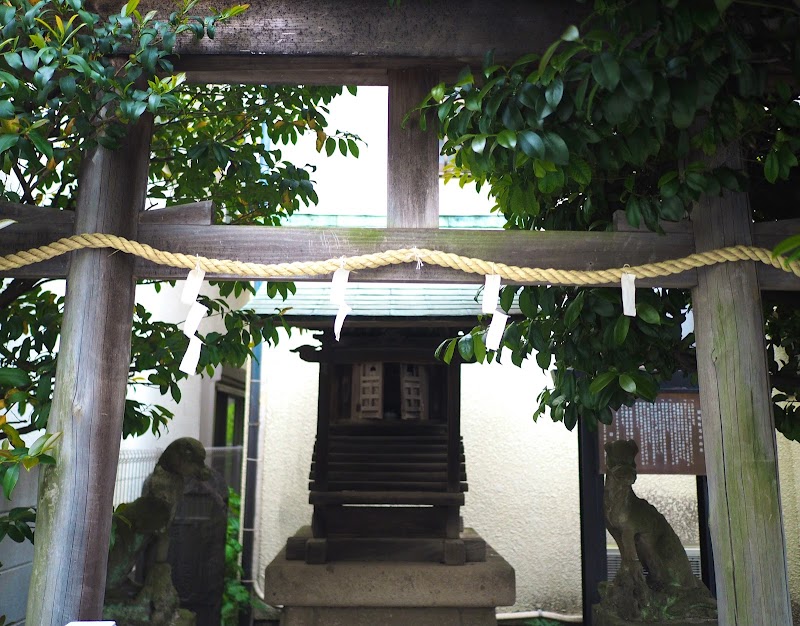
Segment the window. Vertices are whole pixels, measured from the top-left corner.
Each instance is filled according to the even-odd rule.
[[[337,366],[337,410],[334,419],[343,420],[408,420],[425,421],[430,420],[445,421],[446,374],[443,370],[443,366],[406,363],[378,362],[366,362]]]
[[[245,371],[241,369],[223,367],[222,377],[216,384],[215,409],[213,447],[221,447],[242,446],[244,438],[245,412]]]

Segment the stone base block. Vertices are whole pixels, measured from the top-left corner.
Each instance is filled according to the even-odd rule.
[[[311,564],[319,564],[328,561],[418,561],[441,562],[453,565],[461,565],[466,562],[484,561],[486,557],[486,543],[472,528],[465,528],[459,534],[458,539],[431,538],[379,537],[331,537],[324,539],[314,539],[310,525],[299,528],[295,535],[286,541],[286,558],[290,560],[303,560]]]
[[[515,576],[513,568],[490,547],[486,545],[486,561],[471,562],[455,567],[433,562],[383,561],[332,561],[322,565],[315,565],[296,560],[287,560],[284,549],[265,570],[265,601],[272,606],[284,606],[283,626],[405,626],[495,626],[495,607],[513,605],[515,601]]]
[[[448,625],[469,626],[496,626],[495,608],[471,609],[443,608],[371,608],[289,607],[284,610],[280,626],[410,626],[444,626]]]
[[[718,626],[718,619],[681,619],[669,621],[651,622],[646,622],[625,620],[610,614],[598,605],[592,606],[592,622],[593,626]]]

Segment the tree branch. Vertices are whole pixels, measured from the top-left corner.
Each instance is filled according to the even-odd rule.
[[[38,279],[13,279],[11,283],[0,293],[0,311],[10,306],[13,301],[36,288],[40,282]]]
[[[12,166],[16,176],[23,190],[23,195],[22,199],[24,203],[31,204],[36,204],[30,187],[22,172],[19,167],[18,162],[14,159]]]

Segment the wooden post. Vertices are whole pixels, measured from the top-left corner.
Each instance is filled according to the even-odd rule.
[[[388,187],[387,222],[389,228],[438,228],[438,194],[439,188],[438,165],[438,138],[434,126],[435,118],[428,116],[429,127],[425,132],[419,128],[418,117],[412,116],[404,128],[402,124],[405,115],[421,102],[438,80],[437,73],[424,69],[406,69],[388,71],[389,117],[388,154]]]
[[[103,606],[114,487],[118,460],[130,359],[131,334],[135,289],[132,257],[99,249],[74,252],[69,271],[53,402],[48,429],[63,432],[56,455],[57,464],[43,471],[40,487],[33,572],[28,602],[27,623],[38,626],[63,626],[72,620],[100,620]],[[152,121],[144,118],[133,128],[124,146],[114,152],[98,147],[85,156],[80,173],[75,232],[106,232],[135,238],[138,213],[144,206],[146,191]]]
[[[765,348],[764,327],[759,287],[754,262],[719,265],[698,270],[698,283],[692,294],[697,343],[697,355],[709,491],[710,523],[714,554],[720,625],[792,624],[789,594],[785,544],[779,488],[776,442]],[[711,198],[693,210],[694,233],[697,251],[751,242],[752,217],[746,194],[725,192],[720,198]],[[740,160],[737,148],[730,148],[726,156],[728,165],[738,169]]]

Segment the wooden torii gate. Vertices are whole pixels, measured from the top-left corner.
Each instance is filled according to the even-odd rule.
[[[216,39],[185,47],[178,65],[194,82],[328,84],[387,84],[389,88],[389,182],[388,229],[323,230],[211,225],[207,207],[167,209],[144,213],[151,123],[145,119],[132,129],[122,150],[111,152],[99,147],[83,161],[75,216],[36,207],[3,206],[2,212],[22,222],[0,232],[3,251],[25,250],[76,233],[102,232],[120,235],[173,252],[262,263],[306,261],[416,246],[521,266],[590,269],[641,264],[735,244],[771,247],[791,229],[787,224],[753,225],[746,195],[728,193],[695,209],[688,229],[665,236],[639,232],[595,233],[438,231],[438,147],[435,133],[400,128],[401,117],[441,78],[453,77],[465,63],[479,64],[485,51],[494,47],[497,59],[512,59],[551,42],[567,25],[581,21],[580,7],[558,0],[439,1],[405,0],[396,8],[366,0],[274,0],[254,3],[242,19],[220,30]],[[67,277],[67,294],[50,429],[64,431],[55,468],[46,470],[41,485],[34,567],[27,622],[38,626],[62,626],[72,620],[101,618],[111,509],[127,381],[135,278],[182,278],[186,271],[163,267],[104,250],[85,250],[6,274],[15,277]],[[743,262],[700,269],[656,281],[640,280],[638,285],[692,288],[721,625],[791,624],[786,557],[759,289],[799,289],[800,281],[772,269]],[[427,266],[420,272],[410,265],[358,272],[353,281],[479,282],[483,277]],[[170,9],[165,0],[150,0],[148,8]]]

